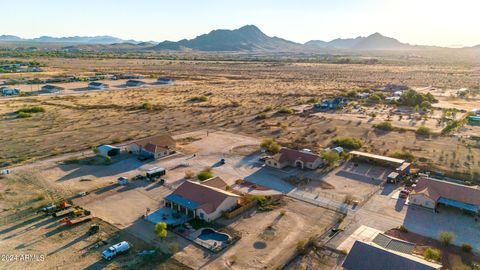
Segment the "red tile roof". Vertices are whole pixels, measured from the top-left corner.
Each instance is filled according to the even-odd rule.
[[[200,209],[202,209],[208,214],[214,212],[227,198],[232,197],[238,198],[239,196],[235,194],[213,187],[190,181],[187,180],[178,187],[173,193],[191,201],[198,203]]]
[[[436,201],[441,197],[448,199],[470,204],[476,205],[480,205],[480,189],[476,186],[468,186],[454,183],[426,177],[423,177],[418,179],[416,186],[412,191],[411,195],[418,194],[422,194],[435,201]]]
[[[275,159],[279,162],[281,163],[286,162],[293,162],[297,160],[301,160],[303,162],[309,162],[313,163],[314,162],[321,157],[315,154],[303,151],[286,148],[282,148],[278,154],[273,157]]]

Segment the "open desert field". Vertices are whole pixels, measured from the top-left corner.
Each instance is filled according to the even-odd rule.
[[[412,87],[434,85],[438,88],[457,88],[478,84],[478,67],[452,67],[421,65],[407,66],[307,64],[299,63],[203,62],[132,59],[123,60],[107,59],[61,59],[54,58],[43,60],[52,68],[59,69],[69,74],[99,71],[108,73],[125,72],[144,74],[148,76],[167,76],[175,78],[184,84],[170,86],[83,93],[75,95],[19,97],[0,100],[0,162],[5,166],[12,165],[34,159],[82,150],[87,150],[102,143],[116,143],[144,137],[164,132],[178,134],[202,128],[221,129],[261,137],[273,137],[285,144],[319,150],[328,145],[333,137],[340,136],[363,137],[367,149],[384,153],[407,149],[432,166],[472,176],[478,174],[479,150],[468,141],[450,136],[438,136],[433,139],[418,137],[413,131],[418,125],[412,126],[410,131],[385,133],[376,131],[372,128],[373,123],[367,119],[318,117],[306,115],[276,113],[280,108],[296,106],[351,90],[371,89],[389,83],[403,83]],[[15,118],[13,113],[23,107],[42,106],[46,112],[35,114],[30,118]],[[264,110],[266,119],[260,119],[256,116]],[[397,125],[408,127],[409,121]],[[395,127],[396,117],[391,117]],[[378,112],[378,119],[384,117]]]

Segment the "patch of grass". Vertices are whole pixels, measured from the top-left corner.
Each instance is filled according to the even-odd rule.
[[[358,139],[351,137],[338,137],[332,141],[334,145],[349,149],[358,149],[362,147],[362,142]]]
[[[340,160],[340,156],[337,152],[333,151],[330,151],[322,153],[322,158],[326,161],[329,166],[331,166],[335,164]]]
[[[403,159],[411,162],[411,161],[415,159],[415,156],[411,153],[407,151],[395,151],[391,153],[390,152],[389,156],[395,158]]]
[[[267,118],[267,114],[264,112],[262,112],[258,114],[255,118],[259,120],[262,120]]]
[[[416,131],[417,134],[427,136],[425,135],[430,135],[431,133],[431,129],[423,125],[419,127]]]
[[[195,96],[191,97],[188,101],[194,103],[196,103],[208,101],[208,96],[204,95],[200,96]]]
[[[16,117],[19,118],[28,118],[32,117],[32,114],[30,113],[22,112],[18,112],[17,114],[16,112]]]
[[[152,104],[148,102],[143,103],[140,107],[140,109],[141,109],[149,111],[158,111],[163,110],[163,107],[159,105]]]
[[[293,109],[287,107],[284,107],[280,108],[277,112],[281,114],[292,114],[294,113]]]
[[[18,114],[23,112],[24,113],[37,113],[44,112],[46,111],[44,107],[40,106],[32,106],[34,107],[24,108],[23,108],[15,112]]]
[[[452,120],[442,129],[441,133],[443,134],[447,134],[457,130],[458,129],[464,124],[464,121],[460,120]]]
[[[375,128],[386,131],[390,131],[393,130],[393,127],[391,123],[387,121],[383,121],[379,123],[374,125]]]

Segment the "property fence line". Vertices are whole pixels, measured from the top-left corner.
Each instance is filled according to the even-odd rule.
[[[224,216],[229,219],[236,217],[252,208],[257,205],[257,201],[256,200],[252,200],[252,201],[230,212],[226,212],[225,211]]]
[[[339,203],[329,200],[327,200],[321,197],[317,196],[315,197],[315,195],[316,194],[307,193],[299,190],[295,190],[285,195],[318,206],[331,210],[344,214],[347,214],[349,210],[347,209],[349,208],[347,204],[343,203]],[[312,199],[310,196],[314,196]]]

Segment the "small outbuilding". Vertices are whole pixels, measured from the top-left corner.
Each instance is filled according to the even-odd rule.
[[[64,88],[58,86],[52,85],[45,85],[41,87],[41,91],[49,93],[56,93],[60,92],[64,90]]]
[[[145,85],[145,82],[138,80],[129,80],[126,82],[126,86],[131,87],[137,87]]]
[[[88,84],[88,88],[93,89],[101,90],[109,88],[109,85],[104,83],[98,82],[92,82]]]
[[[175,83],[175,79],[167,77],[161,77],[157,79],[157,83],[160,84],[171,84]]]
[[[102,146],[97,147],[98,152],[97,154],[101,156],[108,157],[110,157],[115,156],[120,154],[121,149],[118,147],[113,146],[109,145],[100,145]]]

